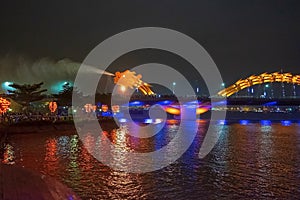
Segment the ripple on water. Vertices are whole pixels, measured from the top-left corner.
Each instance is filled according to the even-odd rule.
[[[9,144],[13,147],[14,161],[19,165],[36,170],[54,177],[68,185],[84,199],[200,199],[215,199],[220,198],[233,199],[237,198],[250,199],[275,198],[280,199],[295,199],[300,197],[299,187],[300,183],[300,132],[298,126],[284,126],[276,124],[266,127],[259,123],[253,123],[246,126],[239,124],[227,124],[221,131],[217,126],[213,127],[220,133],[220,139],[211,153],[202,160],[198,159],[198,154],[205,132],[206,124],[202,122],[199,127],[199,131],[194,141],[188,150],[181,158],[171,165],[161,170],[144,174],[132,174],[115,171],[102,164],[92,157],[74,132],[65,132],[34,134],[17,134],[9,136]],[[160,148],[168,143],[174,136],[174,130],[176,126],[169,125],[164,128],[162,133],[156,137],[145,140],[139,140],[127,137],[123,138],[107,133],[111,140],[120,146],[120,150],[131,151],[137,147],[137,151],[144,152],[153,151],[153,148]],[[101,147],[97,146],[99,137],[95,138],[91,136],[84,138],[92,150],[101,150]]]

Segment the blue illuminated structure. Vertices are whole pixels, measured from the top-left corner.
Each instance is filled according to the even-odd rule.
[[[146,119],[145,118],[144,123],[149,124],[153,123],[153,120],[151,119]]]
[[[144,105],[144,103],[140,101],[132,101],[134,102],[129,102],[129,106],[140,106]]]
[[[169,105],[173,103],[173,101],[167,100],[163,101],[157,102],[157,104],[162,105]]]
[[[218,120],[218,125],[226,125],[227,123],[227,121],[225,120]]]
[[[225,100],[217,102],[215,102],[213,104],[214,106],[227,105],[227,101]]]
[[[291,121],[287,120],[283,120],[282,122],[281,120],[281,125],[284,126],[289,126],[293,123]]]
[[[184,103],[187,105],[197,105],[201,103],[200,101],[194,100],[196,101],[191,101]]]
[[[101,116],[104,117],[112,117],[113,115],[113,113],[109,111],[105,112],[101,112]]]
[[[13,91],[16,89],[12,87],[9,86],[12,84],[13,84],[13,82],[5,81],[7,82],[3,82],[2,85],[2,89],[6,91],[8,94],[7,90],[9,90]]]
[[[271,126],[272,122],[269,120],[261,120],[260,122],[262,126]]]
[[[277,105],[277,101],[272,101],[274,102],[269,102],[262,105],[264,106],[272,106]]]
[[[127,119],[125,118],[120,118],[119,121],[121,123],[126,123],[127,121]]]
[[[248,125],[249,124],[249,120],[240,120],[240,124],[243,125]]]

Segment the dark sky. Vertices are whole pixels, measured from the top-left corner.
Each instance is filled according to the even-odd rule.
[[[200,43],[210,54],[219,68],[226,82],[232,82],[240,78],[244,78],[251,74],[258,74],[266,71],[273,72],[282,68],[295,74],[300,73],[300,1],[276,0],[269,1],[251,0],[234,0],[197,1],[161,0],[157,1],[135,0],[122,0],[116,1],[112,0],[82,1],[75,0],[71,1],[32,1],[9,1],[1,2],[0,13],[0,56],[13,55],[22,55],[34,60],[46,57],[57,60],[64,58],[68,58],[77,62],[81,62],[89,52],[98,44],[110,36],[131,28],[149,26],[164,27],[177,30],[190,36]]]

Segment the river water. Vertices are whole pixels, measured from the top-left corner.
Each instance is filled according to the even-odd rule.
[[[19,165],[54,177],[71,188],[83,199],[238,199],[296,199],[300,197],[300,125],[296,123],[281,123],[261,122],[251,123],[244,121],[237,123],[226,124],[221,129],[221,124],[215,123],[212,128],[220,134],[220,138],[212,151],[203,159],[198,159],[198,153],[209,121],[198,121],[199,125],[198,133],[189,149],[174,163],[160,170],[141,174],[116,171],[111,169],[98,161],[88,153],[75,131],[68,131],[20,134],[9,135],[9,141],[14,157],[15,165]],[[168,144],[176,132],[178,125],[177,121],[169,121],[158,135],[147,140],[139,141],[128,139],[126,135],[120,137],[115,130],[99,133],[100,137],[108,136],[114,144],[130,149],[136,149],[140,151],[149,152]],[[87,134],[83,141],[92,146],[97,146],[99,138]],[[130,124],[126,124],[127,128],[130,132]]]

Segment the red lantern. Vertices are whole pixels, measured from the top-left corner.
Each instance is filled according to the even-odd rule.
[[[57,107],[57,103],[55,102],[49,102],[49,110],[53,113],[56,111]]]
[[[7,99],[3,98],[0,97],[0,114],[1,114],[5,113],[8,109],[11,103]]]

